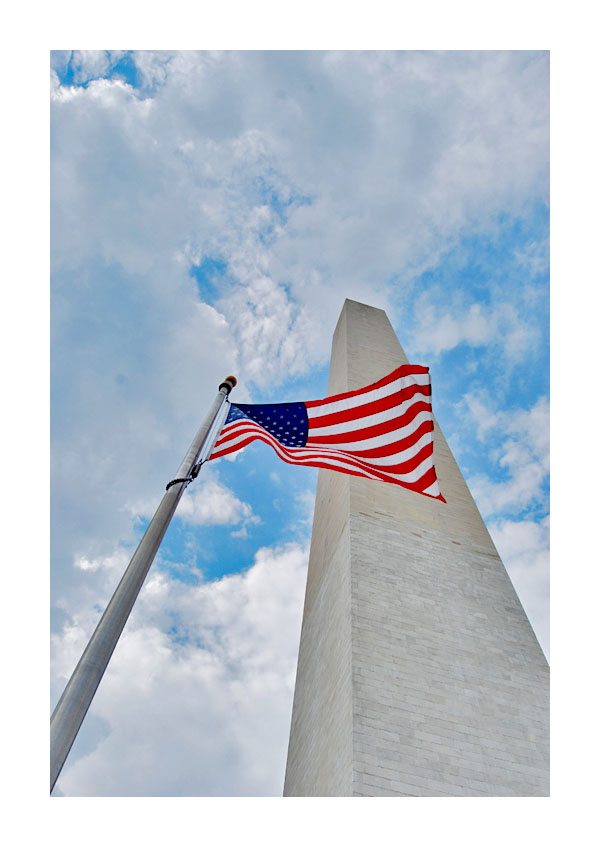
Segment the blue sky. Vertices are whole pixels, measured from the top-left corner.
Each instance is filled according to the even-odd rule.
[[[385,309],[410,360],[431,368],[435,414],[473,493],[545,652],[549,655],[548,593],[549,477],[549,55],[545,52],[199,52],[55,51],[52,55],[51,148],[52,706],[56,700],[224,375],[234,373],[238,402],[283,402],[325,397],[331,336],[346,297]],[[253,444],[233,460],[210,463],[187,491],[59,781],[56,793],[72,796],[279,796],[282,788],[317,470],[288,467],[263,445]]]

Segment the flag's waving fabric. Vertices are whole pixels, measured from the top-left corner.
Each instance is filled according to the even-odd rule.
[[[263,405],[231,404],[227,419],[215,444],[210,459],[214,459],[240,449],[256,439],[266,442],[288,463],[329,469],[398,485],[446,502],[440,492],[433,462],[433,425],[430,376],[427,366],[404,365],[369,386],[316,401]]]

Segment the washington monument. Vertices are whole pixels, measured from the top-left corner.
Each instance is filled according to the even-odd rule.
[[[284,790],[284,796],[545,796],[549,794],[549,667],[501,560],[436,420],[433,458],[445,503],[396,486],[321,469],[319,475]],[[408,361],[384,311],[346,299],[333,339],[327,395],[356,390],[377,380]]]

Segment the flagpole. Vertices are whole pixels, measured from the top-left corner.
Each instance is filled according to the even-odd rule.
[[[51,756],[50,793],[53,788],[93,698],[143,583],[184,490],[200,469],[198,462],[208,459],[219,432],[213,426],[230,392],[236,383],[235,377],[228,376],[220,386],[218,394],[179,468],[175,479],[171,481],[152,519],[73,673],[52,715],[50,724]]]

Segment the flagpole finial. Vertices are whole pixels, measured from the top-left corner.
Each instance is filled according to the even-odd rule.
[[[225,388],[228,395],[233,388],[234,388],[237,383],[237,378],[231,375],[226,377],[224,381],[219,385],[219,390]]]

